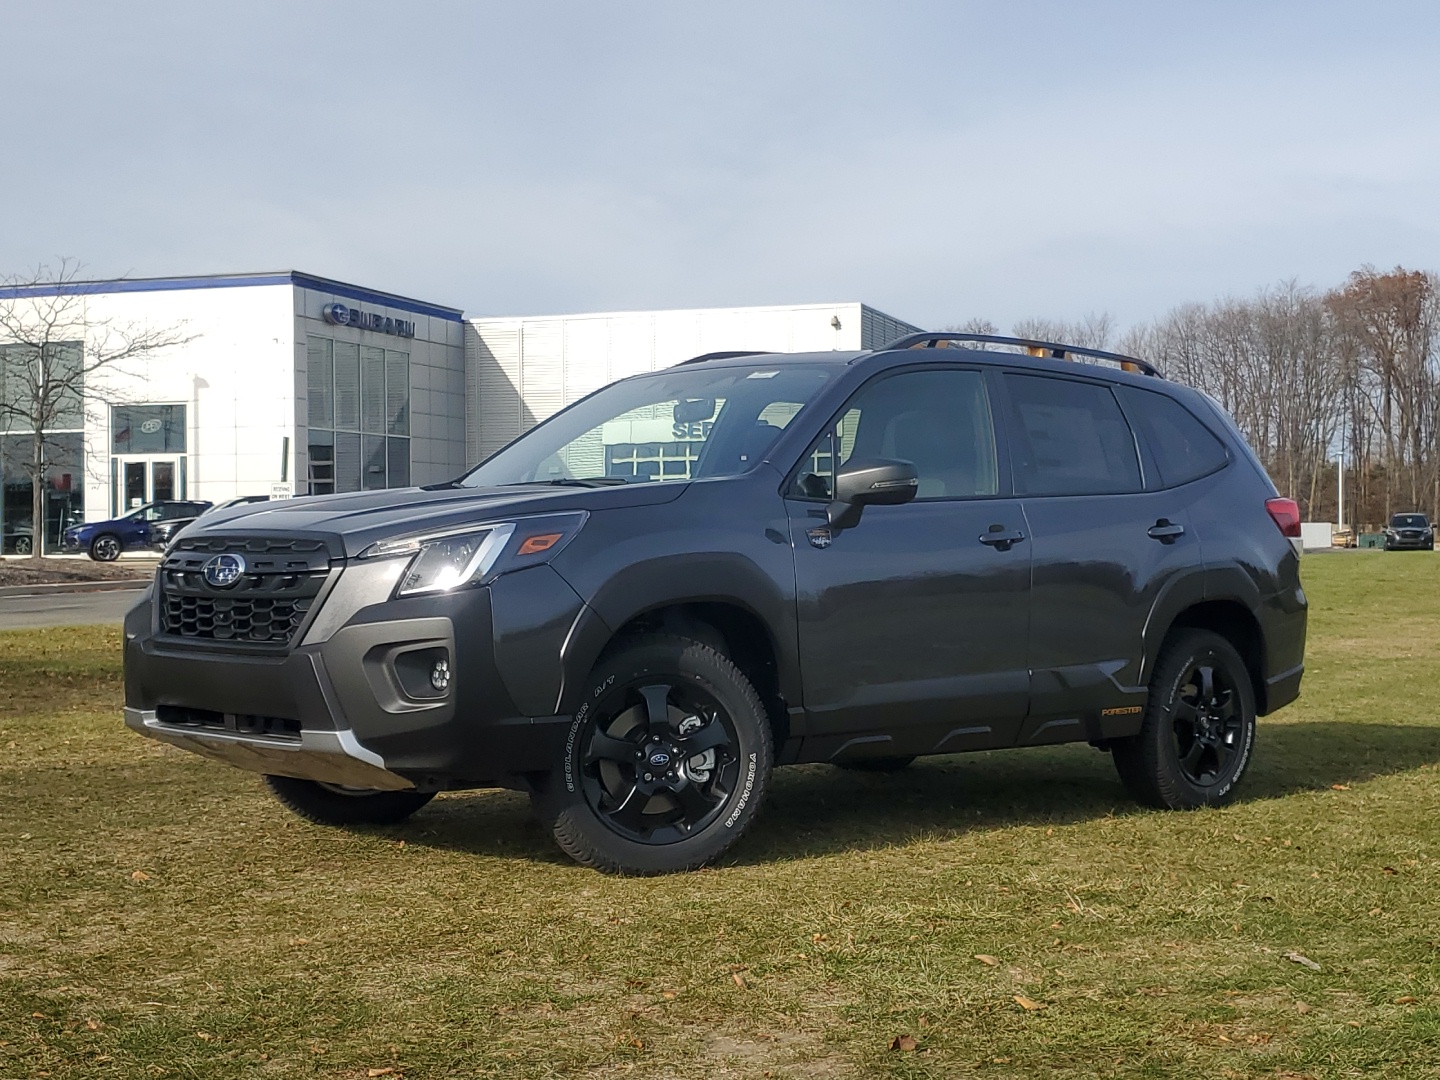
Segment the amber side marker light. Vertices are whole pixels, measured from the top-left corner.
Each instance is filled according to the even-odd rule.
[[[532,536],[523,541],[517,552],[518,555],[525,555],[541,553],[550,549],[563,537],[564,533],[552,533]]]

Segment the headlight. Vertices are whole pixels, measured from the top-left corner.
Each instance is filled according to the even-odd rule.
[[[582,511],[479,525],[414,537],[380,541],[367,547],[359,556],[366,559],[412,555],[411,561],[401,576],[394,594],[396,598],[448,591],[464,585],[481,582],[506,571],[546,562],[561,550],[579,530],[588,515]]]

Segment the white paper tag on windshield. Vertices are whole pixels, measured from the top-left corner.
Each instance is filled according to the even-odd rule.
[[[778,375],[778,370],[772,370],[770,371],[759,371],[750,373],[745,377],[748,379],[765,379],[772,378]]]

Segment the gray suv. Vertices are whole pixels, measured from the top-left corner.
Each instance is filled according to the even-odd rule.
[[[757,817],[776,765],[823,762],[850,769],[900,769],[917,756],[1085,741],[1112,753],[1122,782],[1143,803],[1173,809],[1217,805],[1231,799],[1253,753],[1257,719],[1296,698],[1303,670],[1306,610],[1294,545],[1300,514],[1275,488],[1226,415],[1207,396],[1164,380],[1146,361],[1051,343],[925,333],[869,352],[712,355],[609,385],[557,414],[455,481],[425,488],[344,494],[213,511],[177,539],[125,626],[126,723],[141,734],[263,774],[279,801],[309,819],[334,826],[397,823],[446,790],[500,786],[528,791],[561,847],[581,863],[610,872],[653,873],[696,868],[721,856]]]

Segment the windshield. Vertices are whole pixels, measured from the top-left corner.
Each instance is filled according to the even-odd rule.
[[[1428,521],[1424,515],[1412,514],[1401,514],[1392,516],[1391,528],[1423,528],[1428,526]]]
[[[736,475],[753,467],[799,411],[838,370],[834,365],[773,362],[766,364],[688,368],[682,366],[612,384],[538,426],[466,475],[459,484],[470,487],[539,483],[591,485],[675,481]]]

